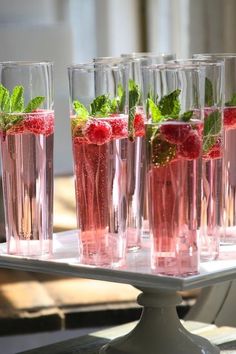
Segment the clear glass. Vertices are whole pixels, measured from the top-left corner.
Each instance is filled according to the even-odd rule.
[[[198,238],[200,230],[201,202],[201,188],[203,116],[203,102],[204,68],[171,64],[143,67],[144,89],[144,97],[153,97],[153,102],[158,101],[159,109],[163,115],[157,117],[152,109],[147,112],[149,119],[146,126],[148,195],[149,217],[151,240],[151,266],[154,272],[161,274],[185,276],[198,273],[199,267],[199,257]],[[174,100],[175,104],[163,104],[163,97],[170,94],[179,96]],[[188,111],[191,117],[185,119],[181,116]],[[170,98],[165,102],[174,102]],[[170,109],[176,112],[171,115]]]
[[[101,266],[122,267],[125,263],[126,247],[127,199],[126,195],[127,185],[127,155],[128,121],[127,82],[128,72],[127,66],[120,63],[112,63],[108,64],[87,64],[69,67],[69,78],[71,102],[71,123],[74,164],[76,199],[78,228],[80,228],[79,238],[80,258],[81,263]],[[118,97],[121,86],[124,93],[122,107],[120,105],[112,114],[109,110],[101,112],[93,112],[94,100],[103,95],[114,101]],[[81,121],[81,114],[75,110],[75,104],[72,103],[77,100],[87,108],[89,114],[86,119]]]
[[[202,180],[203,184],[201,200],[202,201],[201,210],[200,250],[200,255],[201,261],[209,261],[218,258],[219,254],[220,239],[224,232],[223,215],[224,211],[223,206],[223,143],[223,116],[224,82],[224,65],[223,61],[202,59],[189,59],[185,60],[175,60],[174,63],[178,63],[184,65],[189,65],[204,66],[206,75],[205,82],[205,87],[204,120],[202,170]],[[211,130],[211,135],[206,134]]]
[[[145,144],[145,135],[141,129],[142,133],[136,138],[133,143],[130,143],[130,149],[133,154],[131,160],[136,160],[136,162],[140,167],[134,179],[132,177],[132,182],[133,186],[130,190],[136,191],[136,203],[131,204],[137,206],[135,212],[129,213],[134,216],[132,218],[133,224],[135,220],[140,226],[141,233],[131,234],[128,238],[129,249],[134,249],[135,244],[140,246],[144,238],[145,244],[150,234],[149,226],[147,192],[146,171]],[[146,116],[143,108],[144,106],[142,88],[142,75],[141,71],[143,66],[158,64],[163,64],[170,60],[175,59],[175,54],[168,53],[135,52],[137,53],[121,54],[122,58],[129,61],[131,65],[130,72],[130,78],[135,81],[140,88],[141,95],[140,100],[136,108],[136,120],[142,122],[146,122]]]
[[[235,77],[236,69],[236,53],[216,53],[214,54],[195,54],[194,57],[198,58],[220,60],[224,61],[225,73],[225,88],[224,109],[224,142],[223,173],[224,187],[223,191],[224,201],[224,215],[223,213],[224,221],[225,231],[221,236],[221,243],[226,245],[231,244],[236,244],[236,170],[236,158],[235,154],[236,142],[236,81]]]
[[[143,156],[142,151],[143,147],[141,143],[142,142],[141,138],[145,133],[144,125],[145,119],[141,98],[136,102],[139,106],[131,107],[130,102],[132,102],[132,87],[130,86],[131,80],[134,80],[140,95],[140,86],[138,82],[136,82],[133,77],[132,64],[132,60],[127,60],[123,58],[103,57],[93,59],[95,63],[110,63],[117,62],[124,63],[127,65],[129,76],[128,93],[129,107],[129,112],[133,119],[132,124],[134,131],[131,138],[128,139],[127,144],[127,189],[126,193],[127,197],[127,247],[129,251],[137,251],[141,246],[142,220],[143,187],[144,174],[142,169],[143,163],[142,158]]]
[[[6,229],[7,253],[28,256],[42,256],[50,254],[52,249],[53,215],[53,145],[54,123],[53,98],[53,63],[15,62],[0,63],[0,81],[4,88],[9,91],[11,98],[7,99],[7,90],[4,97],[2,86],[0,96],[1,150],[4,205]],[[31,100],[42,95],[41,104],[33,104],[24,112],[25,108]],[[19,92],[15,86],[22,87]]]

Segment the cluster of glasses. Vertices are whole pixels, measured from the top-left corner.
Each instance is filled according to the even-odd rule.
[[[220,245],[236,244],[236,156],[233,149],[236,144],[236,54],[200,54],[186,60],[175,60],[175,55],[170,54],[134,53],[117,58],[111,57],[95,58],[92,62],[70,66],[68,70],[71,108],[70,119],[74,167],[80,263],[103,267],[126,267],[127,252],[138,252],[141,247],[150,247],[150,267],[154,273],[185,276],[198,273],[200,261],[211,261],[220,257]],[[3,188],[6,228],[7,253],[28,256],[41,256],[53,253],[52,234],[53,206],[53,145],[54,123],[53,96],[53,68],[52,63],[0,62],[0,117]]]

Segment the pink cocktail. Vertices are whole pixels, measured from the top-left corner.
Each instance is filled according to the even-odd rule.
[[[224,159],[224,186],[225,194],[224,203],[225,211],[224,215],[225,229],[225,235],[223,235],[221,239],[222,243],[227,244],[236,244],[236,160],[235,156],[236,142],[236,107],[232,106],[224,108],[224,129],[225,133],[224,138],[225,142]]]
[[[134,140],[128,140],[127,153],[127,206],[128,210],[127,213],[127,247],[129,251],[137,251],[141,246],[141,237],[143,229],[144,214],[145,210],[143,210],[146,186],[145,179],[145,145],[144,141],[145,131],[145,115],[142,107],[136,107],[136,111],[134,117]]]
[[[200,203],[202,134],[203,126],[201,122],[197,120],[192,120],[188,122],[174,121],[169,120],[160,124],[151,123],[147,125],[146,135],[148,140],[147,150],[148,156],[148,163],[149,213],[150,230],[152,239],[151,262],[152,269],[161,274],[174,275],[187,275],[196,274],[198,270],[199,257],[198,252],[198,211]]]
[[[101,118],[89,118],[86,123],[81,129],[81,124],[77,124],[76,117],[71,117],[72,137],[76,192],[77,218],[80,231],[79,241],[80,249],[80,262],[100,266],[122,266],[125,261],[126,239],[126,224],[127,204],[126,200],[127,180],[127,155],[128,117],[125,115],[113,114],[113,116]]]
[[[52,249],[53,204],[53,147],[54,115],[53,111],[40,109],[34,112],[18,114],[20,118],[20,122],[14,125],[6,131],[1,131],[1,148],[3,183],[4,202],[6,225],[6,234],[8,253],[13,253],[19,255],[42,255],[46,253],[50,253]],[[6,114],[1,113],[1,119],[5,119]],[[18,115],[12,114],[12,119]],[[7,118],[11,117],[8,113]]]
[[[204,125],[207,126],[209,120],[211,120],[211,124],[214,135],[208,135],[204,136],[203,141],[202,172],[202,186],[201,209],[201,235],[200,239],[201,249],[200,257],[202,261],[210,261],[218,258],[219,254],[220,239],[221,235],[224,231],[223,222],[223,184],[222,180],[223,158],[223,147],[222,124],[222,119],[221,110],[208,108],[204,109],[205,114]]]

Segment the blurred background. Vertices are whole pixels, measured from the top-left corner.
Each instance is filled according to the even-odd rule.
[[[55,203],[54,230],[59,231],[76,228],[74,197],[72,157],[69,122],[69,97],[67,75],[67,66],[73,63],[83,62],[97,56],[117,56],[123,53],[142,51],[176,53],[178,58],[189,58],[193,53],[208,52],[236,52],[236,0],[230,0],[42,0],[38,1],[26,0],[0,0],[0,61],[31,60],[37,61],[46,60],[55,62],[55,102],[56,122],[55,145]],[[135,298],[137,294],[134,290],[114,289],[114,285],[96,285],[96,292],[91,284],[78,281],[60,278],[43,278],[37,275],[28,274],[20,275],[16,271],[0,271],[0,321],[2,330],[0,336],[29,331],[52,330],[86,325],[86,320],[82,321],[78,307],[85,304],[90,311],[89,324],[97,326],[99,322],[92,322],[97,316],[91,316],[91,303],[97,305],[99,293],[101,304],[94,311],[104,311],[104,302],[122,303],[123,315],[124,322],[135,318],[127,309],[135,309],[135,315],[140,314],[135,306]],[[0,341],[5,347],[4,354],[15,342],[1,337]],[[3,206],[1,202],[0,207],[0,235],[4,236],[3,219]],[[20,302],[20,292],[25,293],[26,288],[28,295],[24,302]],[[118,319],[117,305],[112,316],[109,324],[114,324],[114,316]],[[127,298],[117,299],[117,294],[122,293],[130,294]],[[95,296],[85,303],[86,292]],[[102,325],[108,325],[108,317],[103,315]],[[44,337],[37,340],[46,344],[48,339]],[[25,348],[28,341],[24,338],[21,350]],[[123,320],[119,309],[120,322]],[[18,350],[21,342],[18,337]],[[80,293],[82,302],[78,303]],[[182,315],[189,304],[185,305]],[[34,337],[34,346],[38,343]],[[18,289],[14,297],[16,285]]]

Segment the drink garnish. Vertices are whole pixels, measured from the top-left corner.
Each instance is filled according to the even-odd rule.
[[[140,90],[139,85],[135,83],[135,81],[130,79],[129,82],[128,88],[129,92],[129,108],[128,127],[129,138],[132,142],[134,139],[134,119],[136,110],[136,106],[137,106],[140,100],[140,96],[141,94]]]
[[[208,115],[205,115],[204,123],[203,138],[203,153],[206,153],[211,150],[211,149],[215,144],[218,139],[221,132],[221,125],[222,127],[221,118],[221,114],[219,111],[215,110]]]
[[[205,105],[206,107],[210,107],[213,106],[214,102],[213,97],[213,86],[211,80],[206,77],[205,80]]]
[[[10,94],[9,90],[2,85],[0,85],[0,129],[5,133],[10,129],[16,126],[21,124],[22,129],[22,122],[24,119],[24,113],[29,113],[35,111],[44,101],[46,97],[39,96],[35,97],[28,103],[25,108],[24,101],[24,90],[23,86],[15,86]]]
[[[150,131],[150,128],[147,132],[148,139],[152,146],[152,161],[156,167],[162,167],[180,156],[185,159],[194,159],[199,157],[201,150],[201,138],[198,133],[189,122],[193,116],[194,111],[192,110],[180,114],[181,108],[179,97],[181,90],[177,89],[172,92],[162,97],[160,101],[156,103],[150,97],[147,99],[148,109],[149,110],[148,115],[150,116],[153,123],[164,123]],[[176,125],[172,123],[176,121]]]

